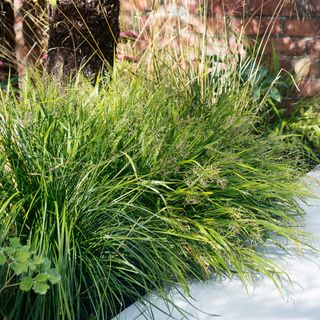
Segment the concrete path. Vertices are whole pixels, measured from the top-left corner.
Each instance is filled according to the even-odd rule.
[[[308,252],[302,257],[297,254],[289,257],[272,247],[269,253],[290,276],[293,284],[285,284],[281,295],[270,279],[264,278],[255,286],[251,286],[246,290],[239,279],[220,281],[211,280],[205,283],[191,282],[190,288],[193,299],[186,300],[177,290],[171,293],[171,299],[181,310],[172,307],[156,296],[151,295],[147,298],[150,304],[144,305],[140,303],[136,303],[125,310],[113,320],[171,320],[175,319],[184,320],[262,320],[320,320],[320,253]],[[306,199],[306,203],[301,203],[302,208],[306,211],[305,229],[314,234],[314,247],[320,248],[320,166],[307,175],[305,180],[315,192],[319,198]]]

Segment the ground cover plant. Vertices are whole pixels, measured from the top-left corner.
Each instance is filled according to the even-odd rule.
[[[238,275],[244,281],[249,281],[255,273],[264,273],[276,281],[280,273],[276,265],[265,259],[257,248],[270,238],[276,243],[278,235],[286,237],[299,247],[301,240],[296,219],[300,212],[295,199],[304,192],[296,180],[299,171],[295,165],[295,157],[287,155],[288,145],[280,138],[259,132],[254,127],[260,115],[248,100],[248,87],[217,96],[216,87],[209,85],[203,95],[202,84],[211,82],[209,76],[191,81],[188,87],[164,71],[161,77],[150,78],[144,73],[132,75],[125,68],[114,73],[112,82],[102,78],[95,87],[79,78],[62,89],[58,81],[39,79],[28,80],[20,98],[8,89],[1,92],[0,131],[1,162],[0,167],[0,194],[1,247],[6,248],[13,237],[18,237],[20,242],[46,261],[56,277],[52,283],[47,281],[46,292],[22,291],[21,286],[22,277],[32,277],[30,268],[17,273],[4,262],[1,272],[1,314],[11,319],[88,319],[110,319],[126,306],[154,288],[164,295],[167,288],[180,284],[187,290],[187,279],[205,279],[213,275],[227,276]],[[44,270],[45,281],[51,274]],[[12,256],[13,263],[19,262],[19,258]]]
[[[301,154],[304,154],[304,158],[313,166],[320,163],[320,110],[319,97],[315,97],[313,98],[306,98],[296,102],[294,108],[289,112],[280,108],[276,110],[277,116],[273,124],[273,129],[276,133],[285,134],[290,138],[295,141],[296,146],[300,146]]]

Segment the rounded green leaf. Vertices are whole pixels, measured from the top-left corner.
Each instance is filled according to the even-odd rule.
[[[45,295],[47,292],[49,288],[49,285],[43,282],[35,282],[32,287],[35,293],[42,295]]]
[[[25,262],[30,259],[31,255],[30,252],[27,252],[19,249],[16,251],[15,258],[16,260],[20,262]]]
[[[9,240],[11,247],[17,249],[21,247],[21,244],[19,238],[15,237],[13,238],[12,238]]]
[[[49,259],[48,258],[44,258],[44,260],[42,264],[43,269],[46,270],[50,269],[51,263]]]
[[[47,281],[49,277],[48,273],[39,273],[35,278],[35,282],[43,282]]]
[[[270,97],[274,100],[278,102],[281,102],[282,98],[280,91],[276,88],[272,88],[270,93]]]
[[[30,277],[25,277],[20,281],[19,288],[20,286],[20,290],[25,291],[29,291],[32,287],[33,283],[33,279]]]
[[[61,282],[61,276],[57,270],[55,269],[50,269],[48,272],[49,277],[49,281],[53,284],[57,284],[60,280]]]
[[[6,246],[5,251],[9,257],[13,257],[16,251],[16,249],[12,247],[7,247]]]
[[[28,261],[28,266],[30,271],[35,271],[37,269],[37,265],[32,261]]]
[[[11,265],[13,266],[11,266],[16,275],[19,275],[28,271],[28,264],[24,262],[16,262]]]
[[[36,265],[40,265],[40,264],[44,263],[45,259],[43,257],[36,255],[33,257],[33,263]]]
[[[1,250],[0,251],[0,266],[5,264],[7,261],[5,253]]]

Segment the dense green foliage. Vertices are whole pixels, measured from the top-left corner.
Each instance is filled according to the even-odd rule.
[[[2,270],[2,284],[0,311],[10,319],[101,319],[110,319],[122,308],[152,289],[164,293],[166,288],[179,284],[187,289],[187,280],[191,278],[203,279],[213,275],[239,275],[243,281],[249,281],[255,272],[260,272],[276,280],[279,274],[277,267],[257,250],[271,236],[276,244],[279,234],[299,245],[301,233],[295,227],[299,211],[296,200],[303,192],[296,180],[299,173],[283,139],[259,132],[254,128],[260,117],[248,98],[247,88],[219,96],[209,85],[202,95],[197,93],[199,86],[197,82],[191,83],[187,88],[175,78],[164,76],[157,82],[138,75],[131,77],[123,71],[110,82],[101,80],[96,87],[79,80],[64,88],[51,79],[28,81],[20,99],[9,90],[1,93],[0,110],[0,222],[1,230],[0,247],[7,246],[9,237],[18,237],[23,245],[28,245],[37,255],[47,257],[62,278],[43,295],[19,290],[19,278],[4,266]]]
[[[13,276],[19,277],[19,289],[22,291],[28,291],[32,290],[36,293],[42,295],[46,294],[49,288],[48,282],[55,284],[59,282],[61,278],[57,270],[50,268],[50,261],[43,257],[39,256],[32,251],[28,245],[21,246],[19,238],[14,237],[9,239],[9,245],[0,249],[0,266],[5,266],[13,271]],[[4,291],[8,286],[4,286]]]
[[[276,133],[289,135],[289,136],[298,146],[299,144],[302,152],[301,152],[307,160],[313,164],[320,162],[320,101],[318,96],[314,98],[302,99],[298,101],[291,112],[289,113],[285,110],[279,110],[278,115],[273,124],[275,128]]]

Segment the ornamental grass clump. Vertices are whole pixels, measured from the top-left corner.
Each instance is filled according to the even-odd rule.
[[[296,200],[304,192],[296,180],[299,173],[283,139],[257,132],[255,125],[259,113],[252,106],[246,89],[217,96],[209,87],[202,99],[196,94],[197,83],[191,83],[187,91],[183,84],[169,76],[157,81],[138,74],[133,76],[123,71],[114,74],[112,82],[102,78],[95,87],[80,78],[63,88],[54,80],[45,78],[28,80],[19,98],[9,89],[1,93],[0,108],[0,246],[5,248],[14,236],[35,254],[46,259],[60,280],[49,283],[45,294],[19,290],[18,284],[28,271],[16,276],[5,264],[1,270],[0,316],[12,319],[110,319],[122,309],[152,290],[165,294],[167,288],[180,285],[187,290],[188,279],[206,279],[213,275],[230,277],[237,274],[245,283],[251,280],[253,275],[262,273],[277,281],[280,271],[274,263],[264,258],[260,249],[269,237],[276,243],[281,235],[300,247],[302,233],[296,228],[300,214]]]

